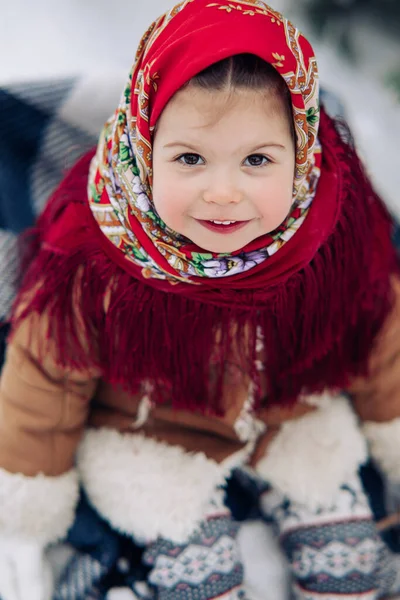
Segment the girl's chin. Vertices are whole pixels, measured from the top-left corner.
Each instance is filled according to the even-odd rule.
[[[197,241],[193,239],[193,243],[205,252],[217,254],[232,254],[239,251],[252,240],[247,240],[240,244],[223,244],[207,243],[207,241],[198,239]]]
[[[193,235],[192,238],[188,236],[194,244],[206,252],[221,254],[231,254],[236,253],[252,242],[260,236],[249,235],[245,236],[236,235],[232,234],[232,235],[217,236],[222,239],[215,239],[216,235],[208,236]]]

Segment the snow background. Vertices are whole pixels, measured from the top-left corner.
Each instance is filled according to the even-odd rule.
[[[155,0],[120,2],[104,0],[37,0],[31,3],[27,0],[0,0],[0,84],[89,73],[89,86],[82,84],[68,100],[63,108],[65,118],[78,124],[84,120],[88,130],[96,133],[117,102],[141,35],[153,19],[171,6],[171,0]],[[355,35],[358,58],[357,66],[351,65],[340,54],[334,42],[326,35],[323,41],[315,40],[308,27],[296,13],[304,0],[270,0],[274,7],[286,13],[310,38],[316,50],[323,85],[338,95],[343,104],[358,145],[377,187],[392,209],[400,215],[400,163],[399,159],[400,121],[400,101],[383,83],[386,72],[396,65],[400,54],[400,40],[391,39],[384,33],[376,29],[373,23],[361,22]],[[263,600],[281,600],[286,596],[281,564],[275,551],[271,554],[271,536],[267,529],[250,523],[242,532],[241,540],[248,576],[262,592],[259,597]],[[95,81],[102,101],[82,112],[85,95]],[[133,596],[127,591],[117,590],[110,594],[110,600],[127,600]]]

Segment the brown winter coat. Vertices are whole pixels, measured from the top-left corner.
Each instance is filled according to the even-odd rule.
[[[76,448],[86,427],[111,427],[123,432],[133,431],[132,425],[136,420],[140,399],[112,387],[102,380],[98,371],[84,372],[65,371],[55,365],[50,351],[41,357],[40,349],[46,325],[43,319],[33,315],[16,330],[8,347],[6,361],[0,378],[0,466],[10,472],[33,476],[39,473],[54,476],[64,473],[73,466]],[[239,416],[248,393],[247,385],[238,383],[233,374],[227,380],[224,394],[225,416],[211,418],[181,410],[173,410],[166,406],[155,408],[141,430],[161,441],[182,446],[190,451],[203,451],[209,457],[219,462],[244,446],[234,431],[234,423]],[[354,397],[354,407],[361,420],[384,422],[400,416],[400,280],[395,280],[393,284],[396,298],[395,306],[384,327],[371,354],[369,379],[358,379],[351,384],[350,390]],[[268,425],[266,433],[261,436],[252,457],[253,464],[261,457],[282,423],[289,419],[295,419],[314,409],[300,402],[290,409],[273,407],[262,409],[257,417]]]

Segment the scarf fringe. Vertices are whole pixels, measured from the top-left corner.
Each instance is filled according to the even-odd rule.
[[[374,191],[350,140],[350,134],[344,123],[329,120],[321,132],[324,143],[333,147],[337,157],[341,194],[340,216],[334,230],[327,241],[319,250],[308,266],[291,278],[285,288],[278,291],[275,318],[268,317],[263,329],[270,334],[266,347],[275,347],[276,354],[268,356],[270,372],[282,374],[271,378],[274,397],[289,397],[291,386],[294,398],[300,393],[312,393],[321,391],[325,388],[346,388],[352,376],[368,374],[368,360],[377,336],[394,303],[390,276],[399,271],[396,255],[391,239],[392,220],[384,205]],[[284,325],[287,314],[294,315],[289,327]]]
[[[167,293],[138,280],[118,266],[105,253],[83,225],[79,232],[62,232],[60,236],[74,235],[73,243],[51,245],[48,232],[68,205],[82,206],[85,201],[89,155],[63,182],[32,233],[28,253],[31,263],[25,275],[12,317],[13,329],[33,311],[48,319],[47,338],[56,349],[54,359],[60,365],[77,369],[99,368],[104,379],[135,394],[145,381],[153,387],[153,400],[158,403],[171,402],[174,408],[221,413],[226,360],[232,358],[261,389],[256,370],[256,331],[261,332],[264,344],[264,374],[268,389],[268,402],[291,403],[301,394],[319,392],[326,388],[345,388],[351,377],[367,373],[369,353],[393,303],[390,275],[399,270],[390,237],[391,219],[383,204],[373,190],[353,147],[341,138],[331,119],[325,119],[321,132],[322,143],[331,147],[337,156],[340,196],[340,215],[333,232],[308,265],[285,282],[270,289],[263,310],[247,291],[248,307],[219,306],[174,293]],[[72,249],[62,252],[64,246]]]

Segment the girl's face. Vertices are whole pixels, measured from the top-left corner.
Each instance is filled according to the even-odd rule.
[[[157,211],[167,226],[186,237],[203,249],[217,253],[231,253],[240,249],[258,237],[274,230],[287,216],[292,204],[295,152],[290,126],[285,111],[284,100],[268,91],[236,90],[231,94],[224,91],[213,93],[190,85],[177,93],[167,105],[157,123],[153,151],[153,200]]]

